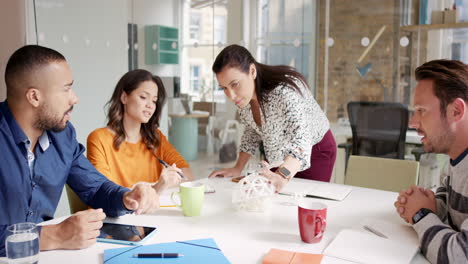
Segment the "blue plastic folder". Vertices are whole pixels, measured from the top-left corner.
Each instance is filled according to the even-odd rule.
[[[219,248],[214,240],[210,238],[206,239],[200,239],[196,240],[180,241],[169,243],[152,244],[143,246],[129,247],[114,249],[109,249],[104,251],[104,264],[124,264],[156,263],[215,263],[217,264],[230,263]],[[179,253],[185,255],[177,258],[137,258],[133,256],[138,253]]]

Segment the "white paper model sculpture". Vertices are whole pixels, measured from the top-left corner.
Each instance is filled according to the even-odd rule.
[[[257,174],[252,174],[242,179],[233,190],[232,203],[240,210],[244,210],[254,212],[263,212],[271,207],[271,197],[274,193],[275,189],[274,186],[269,183],[269,180],[264,177]]]

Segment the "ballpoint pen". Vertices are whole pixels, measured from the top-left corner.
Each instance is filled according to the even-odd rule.
[[[158,159],[158,160],[161,164],[167,168],[168,167],[169,167],[171,166],[164,161],[159,158]],[[185,178],[185,177],[182,173],[178,172],[177,173],[182,177],[180,178]]]
[[[178,253],[137,253],[139,254],[134,254],[133,257],[140,258],[175,258],[182,257],[185,255]]]
[[[365,225],[364,224],[363,228],[368,231],[380,237],[388,239],[388,237],[379,231],[369,226]]]

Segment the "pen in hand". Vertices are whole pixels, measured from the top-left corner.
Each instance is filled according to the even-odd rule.
[[[182,257],[185,255],[178,253],[137,253],[139,254],[134,254],[133,257],[140,258],[175,258]]]
[[[169,167],[171,166],[164,161],[159,158],[158,159],[158,160],[163,166],[167,168],[168,167]],[[178,172],[177,173],[182,177],[180,178],[185,178],[185,177],[182,173]]]

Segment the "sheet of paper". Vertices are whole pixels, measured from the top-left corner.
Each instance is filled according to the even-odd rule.
[[[345,229],[340,232],[324,251],[324,255],[355,262],[363,263],[399,264],[410,263],[414,255],[416,254],[418,247],[414,245],[380,237],[368,232],[360,231],[349,229]],[[360,241],[357,244],[356,241]]]
[[[174,206],[175,204],[176,203],[172,200],[171,195],[174,191],[175,192],[179,190],[175,188],[171,188],[163,191],[160,196],[160,205],[163,206]],[[176,201],[180,201],[177,199],[179,199],[177,195],[174,195],[174,199],[175,197]]]
[[[306,196],[318,197],[340,201],[346,198],[347,195],[352,191],[352,187],[343,185],[333,184],[327,184],[315,183],[313,182],[305,184],[302,182],[297,182],[291,181],[286,186],[280,193],[290,195],[300,194]]]
[[[366,225],[374,229],[388,237],[390,239],[396,241],[401,241],[402,243],[406,243],[417,247],[419,246],[419,242],[417,234],[413,227],[407,224],[402,223],[400,224],[392,223],[380,220],[374,219],[369,218],[364,220],[361,224],[361,228]]]
[[[356,262],[349,261],[333,257],[328,256],[324,256],[322,259],[321,264],[355,264]]]

